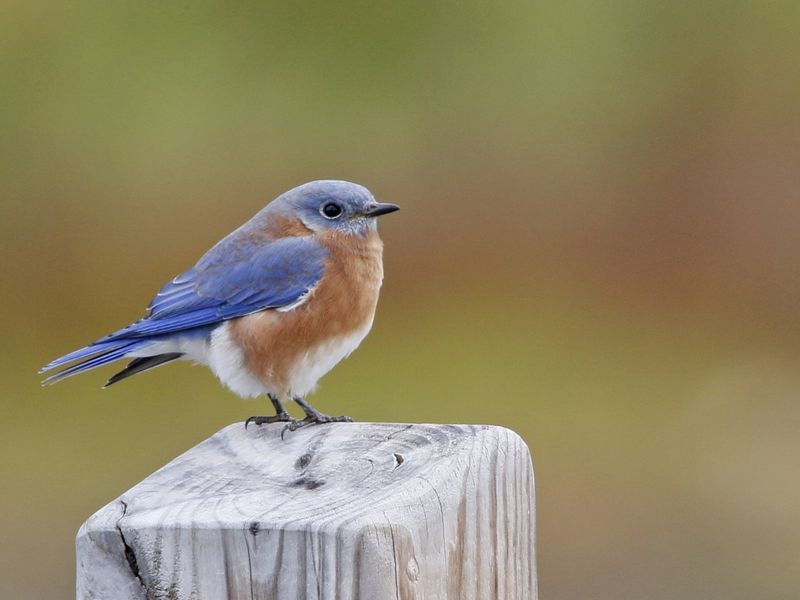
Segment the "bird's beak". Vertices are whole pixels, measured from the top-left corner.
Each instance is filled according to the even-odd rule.
[[[364,214],[364,216],[371,217],[375,217],[393,212],[399,210],[400,207],[398,205],[390,203],[377,203],[370,207]]]

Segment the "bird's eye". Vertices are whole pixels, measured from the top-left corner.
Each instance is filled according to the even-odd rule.
[[[343,210],[338,204],[330,202],[332,203],[326,203],[320,210],[321,214],[326,218],[330,219],[334,219],[338,217],[342,214]]]

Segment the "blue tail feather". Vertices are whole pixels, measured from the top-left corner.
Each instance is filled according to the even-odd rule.
[[[112,349],[107,347],[104,352],[100,347],[101,353],[97,354],[98,349],[102,344],[87,347],[71,354],[87,358],[46,378],[42,384],[52,384],[72,376],[110,363],[123,358],[133,351],[148,344],[149,340],[125,340],[122,344],[118,341]],[[74,357],[69,360],[63,360],[72,355],[68,355],[51,363],[42,370],[49,370],[57,366],[77,359]],[[84,351],[83,355],[79,354]]]
[[[65,365],[76,360],[86,359],[98,354],[110,351],[121,347],[130,344],[133,340],[118,339],[111,341],[98,341],[56,359],[46,365],[39,370],[39,373],[43,373]]]

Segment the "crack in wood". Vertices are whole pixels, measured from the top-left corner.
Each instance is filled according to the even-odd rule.
[[[393,453],[393,457],[395,461],[395,469],[399,467],[405,462],[404,456],[398,453]]]
[[[120,499],[120,503],[122,507],[122,514],[116,522],[116,528],[120,536],[124,549],[124,554],[130,570],[139,582],[148,597],[149,595],[144,581],[141,575],[137,559],[133,549],[128,543],[121,527],[121,521],[127,515],[128,505],[124,500]]]

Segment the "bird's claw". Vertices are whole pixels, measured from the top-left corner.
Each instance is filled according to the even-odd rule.
[[[268,424],[279,422],[293,422],[293,420],[287,412],[282,411],[272,416],[250,416],[245,422],[245,429],[252,423],[258,426]]]

